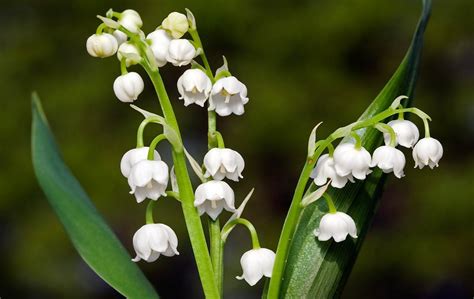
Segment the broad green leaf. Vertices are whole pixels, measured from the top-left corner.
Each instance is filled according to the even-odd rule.
[[[339,297],[347,279],[376,210],[385,178],[380,171],[375,171],[365,181],[347,185],[344,189],[330,192],[338,210],[348,213],[353,217],[358,227],[359,237],[355,240],[348,238],[345,242],[337,243],[332,241],[318,242],[312,231],[319,225],[320,217],[328,211],[324,201],[318,201],[305,209],[299,222],[289,253],[280,291],[280,298],[330,298]],[[391,105],[395,98],[401,95],[406,95],[411,98],[403,103],[407,106],[412,98],[419,64],[423,40],[423,34],[428,21],[431,7],[431,0],[425,0],[423,4],[422,14],[410,47],[405,57],[395,73],[377,97],[359,119],[366,119],[384,110]],[[374,129],[366,129],[358,132],[362,138],[364,147],[372,152],[382,141],[382,135]],[[311,185],[310,191],[315,190],[315,186]]]
[[[33,164],[38,181],[55,212],[62,223],[74,246],[85,261],[102,279],[127,298],[158,298],[157,293],[135,263],[132,262],[130,256],[96,209],[83,189],[63,161],[51,131],[37,95],[33,93],[32,102],[32,152]]]

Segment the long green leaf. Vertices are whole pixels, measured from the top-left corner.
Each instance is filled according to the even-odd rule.
[[[105,281],[120,293],[128,298],[158,298],[157,293],[135,263],[132,262],[129,255],[118,239],[98,212],[78,182],[63,161],[51,131],[49,127],[38,96],[33,93],[32,102],[32,157],[36,176],[47,198],[66,230],[73,244],[81,256],[92,269]]]
[[[375,213],[385,179],[381,171],[375,171],[364,181],[349,185],[342,190],[331,192],[338,210],[349,213],[354,219],[359,229],[359,237],[355,240],[349,239],[341,243],[317,241],[313,233],[314,228],[318,226],[320,219],[328,211],[324,201],[317,202],[305,209],[297,227],[289,254],[280,292],[280,298],[330,298],[339,297],[346,282],[362,243]],[[377,97],[359,119],[366,119],[386,109],[398,95],[407,95],[412,99],[420,59],[424,33],[429,17],[431,6],[431,0],[425,0],[423,4],[422,13],[410,47],[405,57],[393,76]],[[371,151],[381,144],[382,140],[381,134],[372,128],[361,132],[364,147]],[[310,187],[314,191],[314,184]]]

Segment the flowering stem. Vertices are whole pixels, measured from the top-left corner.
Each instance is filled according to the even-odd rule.
[[[209,218],[209,232],[210,254],[213,266],[214,274],[218,289],[221,297],[223,293],[223,274],[224,270],[223,265],[223,242],[221,238],[219,219],[213,220]],[[216,116],[216,111],[208,111],[208,150],[216,147],[223,148],[225,147],[222,135],[217,131]],[[204,65],[206,74],[210,79],[213,84],[215,81],[211,67],[205,54],[203,46],[199,35],[197,29],[190,29],[189,32],[196,46],[202,50],[200,56]]]
[[[428,138],[430,137],[430,132],[428,120],[429,119],[423,118],[424,127],[425,133],[425,137]]]
[[[209,233],[210,237],[210,248],[211,260],[212,260],[215,279],[216,279],[217,287],[221,295],[223,290],[222,286],[223,282],[223,243],[221,238],[220,229],[220,224],[219,219],[213,220],[208,216]]]
[[[215,280],[211,261],[202,225],[201,220],[194,205],[194,194],[186,164],[186,159],[183,151],[179,152],[173,149],[172,154],[177,181],[179,189],[179,196],[181,200],[183,212],[187,228],[194,254],[201,280],[201,282],[206,298],[218,298],[220,297]],[[165,119],[169,126],[175,130],[180,140],[181,138],[179,127],[162,79],[157,68],[152,66],[148,59],[144,58],[141,63],[145,70],[148,74],[155,88]],[[149,47],[143,40],[141,47]],[[145,58],[146,53],[142,53]]]
[[[146,210],[146,224],[152,224],[154,223],[153,214],[153,209],[155,201],[153,200],[149,200]]]
[[[337,212],[337,210],[331,197],[328,193],[324,193],[323,196],[325,199],[327,203],[329,209],[329,213],[333,214]]]
[[[161,141],[166,139],[166,136],[163,134],[159,134],[161,135],[156,136],[152,141],[149,147],[147,158],[149,160],[154,160],[154,152],[157,145]]]

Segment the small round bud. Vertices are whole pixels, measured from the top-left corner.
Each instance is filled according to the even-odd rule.
[[[187,17],[183,14],[177,12],[173,12],[168,15],[168,17],[163,20],[162,24],[162,28],[168,31],[173,38],[178,39],[182,37],[188,30],[189,29],[189,25]]]
[[[141,28],[143,24],[142,20],[140,16],[136,11],[131,9],[127,9],[121,13],[121,15],[118,21],[119,24],[128,30],[134,33],[138,33],[139,29]]]
[[[115,79],[113,86],[114,92],[118,99],[123,102],[132,102],[137,99],[140,94],[144,88],[144,83],[141,77],[137,72],[131,72],[120,76]]]
[[[120,62],[124,57],[126,60],[126,66],[129,67],[129,66],[134,65],[140,62],[141,58],[141,57],[138,50],[135,45],[134,45],[129,42],[124,42],[126,43],[121,44],[119,48],[118,47],[117,56],[117,57]]]
[[[119,30],[115,30],[112,34],[116,39],[118,43],[119,46],[124,43],[128,40],[128,36],[123,32]]]
[[[117,52],[118,44],[116,40],[113,35],[106,33],[101,34],[94,34],[90,36],[87,40],[86,45],[87,50],[90,55],[94,57],[98,57],[102,58],[109,57],[113,55]]]

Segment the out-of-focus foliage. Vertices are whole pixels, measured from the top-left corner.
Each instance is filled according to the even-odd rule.
[[[145,206],[136,204],[118,167],[122,154],[134,145],[136,128],[142,117],[114,97],[111,84],[120,71],[117,59],[92,59],[85,50],[85,39],[95,31],[98,21],[94,16],[112,7],[116,9],[134,8],[142,14],[145,31],[152,31],[170,11],[190,8],[196,16],[200,33],[213,66],[220,66],[223,53],[228,58],[231,71],[247,84],[250,99],[245,116],[218,120],[227,145],[239,150],[247,160],[245,179],[234,188],[240,201],[251,187],[257,188],[245,212],[259,230],[262,245],[274,248],[306,150],[306,139],[314,124],[324,121],[317,133],[322,136],[359,116],[394,71],[408,46],[420,6],[418,1],[363,0],[359,1],[264,1],[93,1],[19,1],[4,2],[0,14],[0,88],[1,92],[0,249],[3,278],[0,283],[0,296],[20,298],[69,297],[110,298],[118,295],[86,267],[74,250],[34,179],[29,150],[29,97],[32,89],[38,90],[67,162],[126,247],[132,252],[131,236],[144,222]],[[471,296],[474,265],[472,254],[474,232],[471,213],[473,209],[474,150],[474,32],[472,22],[474,2],[469,0],[434,1],[431,20],[427,32],[415,103],[433,117],[432,135],[444,142],[445,156],[436,170],[413,170],[409,151],[406,177],[401,180],[390,178],[375,221],[342,297],[366,298],[368,293],[377,298],[421,297],[426,298],[461,298]],[[193,297],[200,288],[179,207],[172,200],[159,202],[156,219],[174,227],[180,238],[180,256],[140,265],[163,297]],[[163,71],[189,149],[196,157],[206,151],[206,112],[198,107],[185,108],[177,99],[175,83],[182,70],[166,66]],[[225,282],[228,298],[257,297],[260,291],[234,279],[241,271],[238,259],[251,243],[245,231],[238,229],[229,239],[225,251],[226,272]],[[150,110],[158,108],[151,85],[147,80],[147,90],[136,104]],[[159,149],[167,158],[166,146]]]

